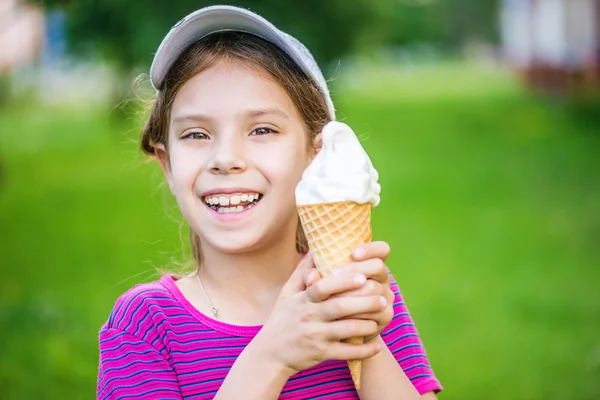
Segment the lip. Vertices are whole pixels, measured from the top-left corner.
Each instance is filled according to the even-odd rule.
[[[202,198],[212,195],[219,194],[246,193],[256,193],[263,194],[262,192],[247,188],[237,187],[231,187],[229,188],[216,188],[203,193],[201,195]]]
[[[204,206],[208,211],[212,215],[217,219],[221,221],[226,222],[238,221],[248,216],[258,207],[259,207],[262,202],[261,200],[249,209],[240,212],[230,213],[220,213],[216,211],[211,208],[203,201]],[[216,193],[228,193],[226,192],[213,192]]]

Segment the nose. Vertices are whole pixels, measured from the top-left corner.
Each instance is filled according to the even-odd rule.
[[[241,138],[236,135],[228,135],[217,139],[212,156],[209,161],[208,166],[210,172],[217,174],[225,174],[240,173],[246,170],[247,164],[244,155],[244,149]]]

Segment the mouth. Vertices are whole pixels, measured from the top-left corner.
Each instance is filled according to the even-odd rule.
[[[202,199],[206,206],[212,210],[220,214],[231,214],[240,213],[249,210],[257,205],[263,197],[263,194],[256,192],[249,192],[245,193],[217,193],[204,196]]]

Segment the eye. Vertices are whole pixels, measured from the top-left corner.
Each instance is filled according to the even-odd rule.
[[[270,134],[275,134],[279,132],[267,127],[260,127],[258,128],[257,128],[250,133],[250,136],[258,136]]]
[[[204,133],[196,131],[193,131],[189,133],[184,135],[182,138],[184,139],[201,140],[209,139],[209,136]]]

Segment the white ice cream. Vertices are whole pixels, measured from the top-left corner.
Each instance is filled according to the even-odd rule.
[[[381,187],[378,183],[378,174],[354,132],[348,125],[337,121],[332,121],[325,126],[321,134],[322,138],[322,148],[305,171],[295,191],[297,205],[306,205],[350,201],[360,204],[371,203],[373,207],[379,205]]]

